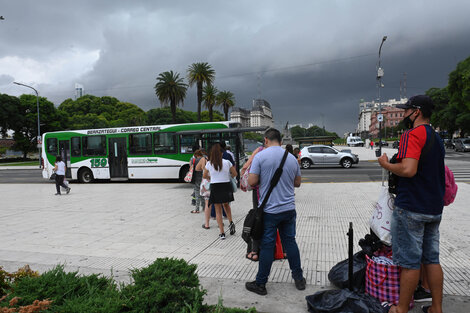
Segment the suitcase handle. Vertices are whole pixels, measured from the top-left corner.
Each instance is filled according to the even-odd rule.
[[[388,268],[386,267],[384,267],[385,272],[385,276],[380,283],[376,284],[374,282],[371,278],[370,275],[370,271],[371,263],[375,261],[371,260],[367,255],[366,257],[368,262],[366,269],[366,273],[368,280],[369,283],[375,287],[381,286],[387,278],[388,276]]]

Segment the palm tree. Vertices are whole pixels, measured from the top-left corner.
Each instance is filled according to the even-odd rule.
[[[154,88],[157,96],[163,107],[169,104],[171,110],[173,123],[177,122],[176,121],[176,108],[180,102],[181,103],[184,104],[184,100],[186,96],[188,85],[183,82],[183,78],[180,78],[178,73],[174,73],[173,71],[169,71],[158,74],[160,75],[157,78],[157,82]]]
[[[189,83],[190,88],[195,82],[197,86],[198,115],[198,122],[202,121],[201,120],[201,106],[203,98],[202,92],[203,84],[210,85],[212,84],[215,78],[215,72],[210,65],[206,62],[201,62],[197,63],[190,65],[187,71],[187,76]]]
[[[235,104],[235,100],[234,95],[232,92],[228,91],[223,91],[218,93],[217,98],[217,105],[222,105],[224,112],[226,121],[227,120],[228,122],[228,112],[229,108],[234,106]]]
[[[217,104],[216,99],[217,101],[217,97],[218,91],[216,87],[211,85],[208,85],[203,88],[203,96],[202,96],[204,103],[205,107],[208,108],[209,114],[209,119],[211,123],[213,120],[213,107]]]

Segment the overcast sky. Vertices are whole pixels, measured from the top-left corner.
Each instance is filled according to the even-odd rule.
[[[470,56],[470,1],[421,1],[332,0],[278,1],[269,0],[245,1],[177,1],[118,1],[0,0],[0,13],[5,19],[0,21],[0,92],[16,96],[31,90],[11,84],[15,81],[32,85],[57,106],[67,98],[73,98],[75,83],[83,84],[86,93],[98,96],[108,95],[133,103],[146,110],[160,106],[153,88],[159,73],[173,69],[184,77],[189,64],[196,62],[209,62],[216,72],[215,84],[218,89],[233,91],[238,107],[251,108],[253,99],[260,97],[271,103],[276,126],[287,123],[313,123],[341,134],[355,129],[358,121],[358,104],[361,99],[371,101],[377,97],[376,70],[379,46],[384,35],[388,37],[382,48],[381,64],[385,72],[381,99],[400,98],[400,80],[406,71],[407,96],[423,93],[431,87],[445,87],[448,75],[460,61]],[[196,111],[196,86],[189,88],[183,109]]]

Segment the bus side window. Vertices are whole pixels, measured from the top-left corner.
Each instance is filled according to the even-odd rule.
[[[194,153],[193,148],[198,142],[198,138],[193,135],[181,135],[180,138],[180,151],[181,153],[192,154]]]
[[[177,152],[176,135],[173,133],[154,133],[154,144],[155,154],[174,154]]]
[[[82,137],[83,155],[86,156],[105,156],[107,155],[106,150],[106,136],[84,136],[86,137]]]
[[[58,151],[57,138],[49,138],[46,140],[47,152],[47,153],[52,154],[50,155],[57,156],[58,155]]]
[[[81,142],[80,137],[72,137],[71,140],[71,156],[74,157],[80,157],[81,155]]]
[[[151,134],[147,133],[143,133],[145,134],[130,134],[129,137],[129,150],[130,154],[137,155],[147,155],[152,154],[152,145]]]

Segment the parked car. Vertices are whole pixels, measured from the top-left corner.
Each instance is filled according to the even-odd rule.
[[[313,146],[304,147],[301,151],[301,167],[305,169],[309,168],[313,165],[333,165],[335,164],[340,165],[344,168],[350,168],[353,164],[357,164],[359,161],[358,155],[354,154],[349,151],[340,151],[332,147],[324,145],[311,145]]]
[[[470,138],[461,138],[457,139],[454,139],[455,148],[455,151],[461,151],[463,152],[470,151]]]
[[[398,149],[399,147],[399,141],[397,140],[393,142],[392,147],[393,148]]]
[[[383,140],[381,142],[382,143],[381,146],[387,146],[387,147],[389,146],[388,142],[387,142]],[[381,141],[377,141],[375,144],[375,146],[379,147],[377,146],[379,146],[380,142]]]

